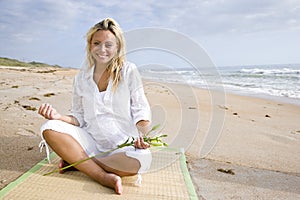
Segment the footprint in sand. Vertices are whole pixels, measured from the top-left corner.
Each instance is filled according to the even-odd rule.
[[[40,101],[40,99],[36,97],[30,97],[29,100],[33,100]]]
[[[188,109],[198,109],[195,107],[188,107]]]
[[[22,106],[24,109],[29,110],[36,111],[37,109],[37,108],[27,105],[22,105]]]
[[[47,97],[55,96],[55,93],[47,93],[42,96]]]
[[[233,169],[224,169],[221,168],[217,169],[217,171],[228,174],[233,175],[235,175],[235,172],[234,174]]]
[[[17,132],[15,133],[18,135],[24,136],[28,136],[31,137],[36,136],[35,132],[29,129],[19,128]]]
[[[291,131],[292,134],[299,134],[300,136],[300,130],[296,130],[298,131]]]
[[[220,109],[229,110],[229,108],[225,106],[219,105],[218,106]]]
[[[46,70],[42,71],[38,71],[35,73],[53,73],[57,71],[58,70]]]

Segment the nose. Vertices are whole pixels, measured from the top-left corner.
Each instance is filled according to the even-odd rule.
[[[99,45],[99,49],[101,52],[105,52],[105,49],[106,51],[105,45]]]

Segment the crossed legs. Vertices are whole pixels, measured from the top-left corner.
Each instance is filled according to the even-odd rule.
[[[138,160],[127,156],[123,153],[118,153],[110,156],[105,157],[101,158],[95,158],[84,162],[75,166],[78,170],[84,173],[102,185],[112,188],[114,188],[117,194],[122,194],[122,185],[121,176],[133,175],[137,173],[140,168],[140,164]],[[43,133],[44,138],[52,149],[64,160],[69,163],[72,163],[88,158],[88,156],[85,152],[81,146],[72,136],[62,133],[47,129]]]

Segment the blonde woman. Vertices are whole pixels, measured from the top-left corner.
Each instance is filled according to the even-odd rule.
[[[125,61],[125,44],[122,32],[117,22],[110,18],[107,18],[93,26],[87,33],[87,44],[86,48],[87,56],[87,61],[85,65],[76,76],[74,80],[71,115],[62,115],[49,104],[44,104],[40,106],[38,113],[49,120],[41,127],[42,146],[44,145],[48,150],[48,145],[61,157],[60,168],[64,167],[68,163],[72,163],[114,148],[119,144],[123,143],[127,138],[132,136],[136,138],[135,147],[127,147],[82,163],[75,167],[79,170],[103,185],[115,189],[117,194],[122,194],[122,186],[121,177],[145,172],[149,169],[152,157],[149,149],[149,144],[143,141],[143,133],[147,132],[151,118],[151,113],[149,104],[145,96],[140,76],[135,65]]]

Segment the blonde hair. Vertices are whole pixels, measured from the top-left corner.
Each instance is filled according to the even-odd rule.
[[[119,25],[114,19],[110,18],[106,18],[100,22],[96,24],[91,28],[90,29],[86,35],[87,43],[86,50],[86,54],[88,67],[89,69],[95,65],[95,60],[92,55],[91,52],[91,42],[94,35],[97,31],[102,30],[109,30],[116,37],[118,48],[117,54],[115,55],[109,63],[107,68],[110,78],[112,78],[113,84],[113,90],[117,90],[116,89],[121,78],[121,70],[123,65],[125,61],[125,39],[124,39],[122,31]]]

